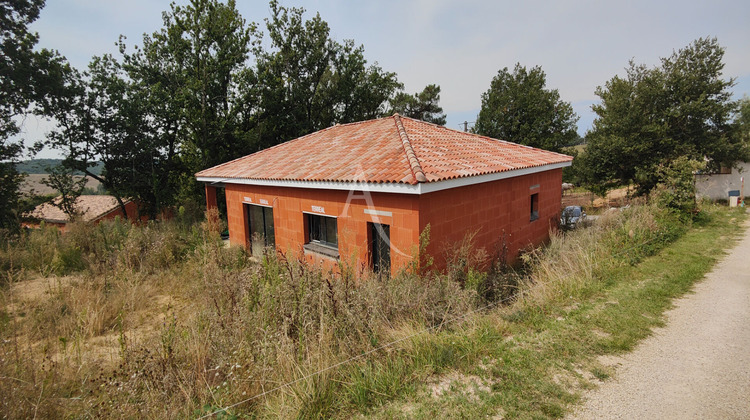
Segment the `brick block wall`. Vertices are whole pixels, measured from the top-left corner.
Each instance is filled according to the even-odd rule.
[[[477,232],[474,238],[474,247],[483,248],[491,255],[497,255],[504,234],[508,248],[510,261],[515,259],[521,250],[529,246],[536,246],[548,240],[550,230],[557,227],[561,203],[562,170],[558,169],[545,172],[446,190],[422,195],[420,199],[420,229],[424,229],[429,223],[431,230],[431,241],[427,251],[435,258],[435,266],[439,269],[444,268],[446,251],[452,244],[462,241],[466,234]],[[538,192],[539,218],[533,221],[530,220],[530,195]]]
[[[249,228],[243,204],[258,204],[273,207],[276,247],[283,252],[301,256],[311,262],[331,268],[338,264],[338,260],[304,250],[305,236],[304,212],[337,217],[340,260],[345,263],[361,267],[369,264],[369,237],[367,222],[390,224],[392,273],[404,267],[411,261],[419,241],[419,235],[429,222],[431,229],[431,240],[428,251],[435,259],[435,268],[442,269],[445,265],[445,250],[452,244],[461,241],[467,233],[476,232],[474,246],[483,248],[491,255],[495,254],[504,235],[509,249],[509,256],[512,260],[526,247],[539,245],[548,239],[550,229],[556,228],[560,210],[562,169],[420,195],[373,193],[229,184],[225,186],[230,237],[232,244],[247,246],[249,239]],[[530,195],[538,192],[539,219],[530,221]],[[380,214],[367,214],[366,209],[376,210]]]
[[[281,252],[304,256],[308,261],[321,264],[330,268],[338,264],[337,260],[318,254],[303,250],[302,246],[305,242],[304,212],[336,217],[337,221],[340,260],[345,263],[361,267],[369,264],[369,243],[367,222],[381,223],[390,225],[392,271],[394,272],[408,264],[419,236],[418,197],[398,194],[352,192],[335,190],[319,190],[295,188],[227,184],[225,188],[230,238],[231,243],[246,246],[249,240],[249,228],[243,204],[258,204],[272,207],[273,211],[276,246]],[[380,214],[366,214],[365,209],[377,210]]]

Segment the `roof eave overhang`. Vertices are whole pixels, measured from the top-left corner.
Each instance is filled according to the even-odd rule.
[[[563,162],[474,176],[449,179],[440,181],[414,184],[396,183],[339,182],[335,181],[272,180],[197,176],[197,180],[213,186],[222,187],[227,184],[249,185],[296,188],[376,192],[418,195],[483,183],[543,172],[566,167],[573,165],[571,160]]]

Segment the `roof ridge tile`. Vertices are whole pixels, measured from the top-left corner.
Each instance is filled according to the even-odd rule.
[[[427,179],[417,157],[415,152],[412,147],[405,129],[398,113],[394,113],[393,118],[397,128],[398,133],[400,137],[408,160],[410,165],[410,168],[417,182],[422,183],[427,182]]]

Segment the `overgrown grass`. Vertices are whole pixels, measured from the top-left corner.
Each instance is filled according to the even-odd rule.
[[[412,391],[407,390],[397,399],[372,412],[365,411],[369,418],[428,418],[436,416],[469,418],[500,414],[505,418],[560,418],[579,399],[580,393],[613,374],[613,367],[602,356],[619,354],[631,350],[637,342],[650,334],[651,328],[663,325],[663,312],[671,306],[672,299],[685,293],[709,270],[738,234],[737,226],[745,217],[744,213],[706,205],[689,231],[688,224],[652,208],[634,208],[632,214],[614,215],[594,228],[555,238],[545,252],[531,256],[531,273],[522,287],[520,298],[512,305],[474,318],[461,328],[434,335],[434,346],[440,347],[446,343],[472,342],[472,347],[458,356],[461,362],[451,366],[457,387],[435,396],[433,391],[441,376]],[[493,392],[466,392],[467,388],[489,389]]]
[[[0,403],[0,410],[11,417],[62,416],[182,417],[226,405],[380,346],[391,326],[408,322],[436,326],[472,307],[474,293],[447,276],[398,274],[391,279],[355,278],[347,268],[340,275],[291,258],[268,256],[254,264],[240,248],[225,248],[218,239],[219,225],[186,230],[169,223],[135,227],[116,221],[95,225],[78,224],[63,236],[51,229],[42,229],[6,246],[0,255],[4,270],[2,342],[0,346],[0,375],[14,380],[0,383],[0,391],[11,397]],[[265,417],[294,415],[313,416],[331,411],[333,397],[342,387],[321,376],[298,384],[291,404],[258,399],[240,409]]]
[[[238,248],[224,248],[218,238],[219,224],[206,223],[200,228],[174,222],[135,227],[116,221],[96,225],[77,225],[65,236],[44,228],[5,246],[0,252],[3,272],[0,319],[0,375],[1,411],[9,417],[138,417],[179,418],[204,415],[242,401],[222,415],[247,415],[257,418],[304,418],[365,416],[422,418],[433,416],[478,417],[503,413],[508,418],[559,417],[589,383],[610,374],[609,368],[598,363],[595,356],[628,350],[655,325],[672,297],[683,293],[711,265],[732,233],[729,216],[738,221],[744,216],[709,206],[690,231],[690,223],[655,207],[644,206],[607,215],[594,227],[553,238],[547,249],[526,254],[523,276],[497,261],[488,264],[486,253],[471,249],[470,241],[459,245],[447,259],[456,263],[446,274],[402,272],[387,280],[369,276],[357,277],[345,267],[338,274],[301,262],[290,256],[268,256],[255,264]],[[475,312],[500,300],[508,306]],[[264,394],[287,382],[290,386]]]

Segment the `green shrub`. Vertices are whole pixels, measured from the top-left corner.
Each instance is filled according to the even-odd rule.
[[[661,207],[674,210],[687,215],[691,215],[697,208],[694,174],[697,171],[705,168],[705,163],[694,160],[691,160],[686,157],[680,157],[671,162],[667,165],[662,165],[657,168],[658,175],[661,180],[656,189],[652,194]]]
[[[66,233],[66,240],[78,247],[91,263],[111,263],[114,254],[118,252],[122,247],[126,239],[128,234],[133,227],[129,221],[123,219],[118,216],[113,219],[102,221],[96,224],[81,222],[77,222],[70,224]]]
[[[583,289],[595,289],[599,283],[606,280],[597,276],[610,265],[623,264],[635,265],[648,256],[653,255],[683,235],[691,225],[691,221],[675,210],[661,207],[655,199],[650,204],[634,205],[629,208],[610,211],[604,214],[590,227],[552,236],[550,242],[545,248],[535,250],[528,255],[528,262],[529,271],[520,282],[519,286],[522,291],[522,299],[532,305],[536,302],[551,302],[569,295],[580,295]]]
[[[65,275],[71,273],[80,271],[86,268],[87,266],[82,257],[82,253],[80,249],[76,247],[68,245],[59,248],[55,250],[55,253],[50,264],[51,271],[58,275]]]
[[[182,260],[194,248],[203,241],[202,234],[197,234],[195,229],[183,229],[179,223],[167,222],[149,222],[144,225],[135,225],[118,217],[111,220],[105,220],[96,224],[78,221],[68,224],[66,232],[62,235],[57,228],[46,226],[43,222],[39,229],[30,230],[24,234],[11,240],[6,240],[0,250],[0,267],[23,269],[39,272],[44,275],[51,273],[60,274],[67,274],[89,269],[92,273],[105,273],[113,269],[124,268],[134,272],[141,271],[152,273],[169,267]]]

